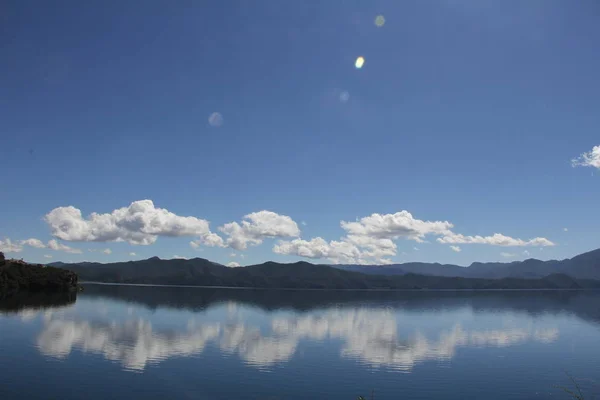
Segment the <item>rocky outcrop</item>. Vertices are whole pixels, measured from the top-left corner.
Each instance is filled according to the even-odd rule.
[[[0,256],[0,298],[19,292],[66,292],[76,290],[78,286],[78,276],[74,272],[60,268],[46,266],[39,264],[30,264],[20,260],[2,260]]]

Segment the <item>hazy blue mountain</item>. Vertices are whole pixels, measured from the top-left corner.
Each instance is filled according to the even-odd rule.
[[[543,261],[535,259],[505,263],[472,263],[468,268],[455,265],[432,263],[409,263],[378,266],[352,265],[332,265],[333,267],[344,270],[368,274],[389,275],[402,275],[411,273],[436,276],[451,277],[499,279],[503,278],[541,278],[551,274],[565,274],[578,279],[593,279],[600,280],[600,248],[565,260],[557,260]]]

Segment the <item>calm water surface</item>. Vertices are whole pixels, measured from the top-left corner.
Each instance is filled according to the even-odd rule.
[[[0,399],[211,399],[354,399],[359,395],[369,396],[374,388],[375,399],[563,399],[568,397],[552,386],[569,384],[565,371],[575,376],[588,398],[600,397],[600,293],[596,292],[351,292],[277,291],[87,285],[84,292],[74,296],[23,298],[0,302]]]

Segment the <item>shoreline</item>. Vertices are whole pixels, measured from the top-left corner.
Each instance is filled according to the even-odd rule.
[[[88,284],[93,285],[116,286],[151,287],[161,287],[211,289],[242,290],[255,290],[294,291],[342,292],[521,292],[560,291],[600,291],[600,289],[594,288],[547,288],[515,289],[430,289],[426,288],[420,289],[334,289],[326,288],[322,289],[314,288],[276,288],[229,286],[212,286],[190,285],[160,284],[127,283],[105,282],[85,281],[79,281],[80,286]]]

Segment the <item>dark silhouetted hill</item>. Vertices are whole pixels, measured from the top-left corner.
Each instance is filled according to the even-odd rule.
[[[65,269],[37,264],[31,264],[18,260],[9,260],[0,260],[0,298],[24,291],[31,292],[43,292],[41,291],[54,292],[69,291],[77,288],[78,276],[74,273]]]
[[[538,279],[505,278],[499,279],[432,276],[410,273],[399,275],[375,275],[343,270],[325,265],[316,265],[306,262],[286,264],[271,262],[240,268],[231,268],[200,258],[185,260],[181,259],[163,260],[157,257],[144,260],[105,264],[92,263],[80,264],[68,264],[64,266],[79,275],[81,281],[115,283],[238,287],[304,289],[570,289],[600,287],[600,282],[577,280],[565,274],[554,274]]]

